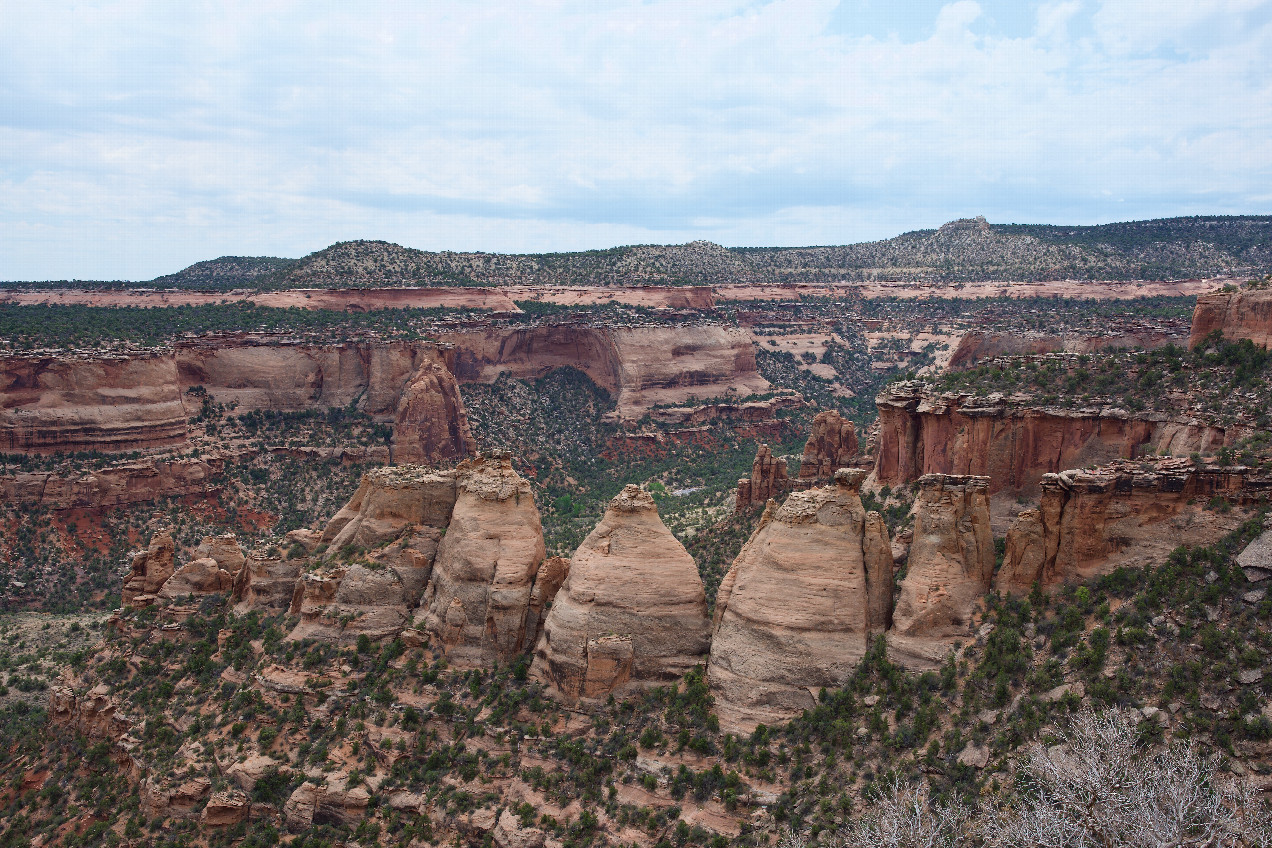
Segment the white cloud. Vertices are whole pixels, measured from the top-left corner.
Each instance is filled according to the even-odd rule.
[[[1272,188],[1269,4],[1238,0],[1185,3],[1073,0],[1036,5],[1031,30],[1007,36],[992,29],[995,3],[963,0],[932,9],[927,37],[911,41],[829,30],[835,2],[427,3],[5,3],[0,0],[0,56],[8,73],[0,91],[0,278],[152,276],[221,252],[298,255],[344,237],[390,238],[428,249],[549,250],[704,237],[735,244],[825,243],[874,238],[976,212],[1008,220],[1090,221],[1182,213],[1261,211]]]

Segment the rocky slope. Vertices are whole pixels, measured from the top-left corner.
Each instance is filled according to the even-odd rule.
[[[694,561],[661,521],[651,495],[631,484],[611,501],[603,518],[570,559],[568,574],[544,622],[543,634],[536,648],[530,675],[546,684],[549,691],[569,702],[601,700],[676,681],[704,659],[709,645],[709,629],[705,592]]]
[[[835,485],[792,494],[780,508],[769,507],[724,580],[717,595],[708,676],[722,726],[747,733],[760,723],[776,724],[815,706],[817,690],[842,686],[864,655],[872,639],[888,627],[892,601],[893,564],[885,526],[877,513],[866,513],[858,493],[865,471],[839,471]]]
[[[1217,292],[1198,296],[1189,339],[1189,347],[1196,347],[1213,332],[1219,331],[1229,340],[1249,339],[1258,346],[1267,348],[1272,340],[1272,289],[1264,288]]]
[[[942,394],[931,391],[921,382],[892,383],[878,398],[879,422],[875,471],[878,483],[896,485],[914,481],[925,474],[966,474],[988,476],[991,492],[1005,491],[1036,493],[1043,474],[1135,456],[1138,451],[1182,455],[1215,450],[1233,438],[1223,429],[1190,419],[1178,419],[1159,413],[1132,414],[1116,408],[1069,409],[1031,406],[1029,400],[993,395],[982,398],[964,394]]]
[[[9,354],[0,356],[0,452],[35,453],[90,451],[123,451],[182,444],[186,439],[186,410],[183,404],[175,361],[170,354],[158,353],[68,355],[61,352],[45,354]]]

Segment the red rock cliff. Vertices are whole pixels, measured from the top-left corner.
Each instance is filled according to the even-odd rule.
[[[1226,431],[1193,420],[1171,419],[1159,414],[1131,415],[1121,410],[1096,408],[1077,410],[1021,406],[995,394],[982,399],[963,395],[930,393],[922,383],[906,382],[891,385],[876,401],[880,416],[875,469],[878,482],[893,485],[911,482],[928,473],[988,475],[991,493],[1004,490],[1035,493],[1043,474],[1130,457],[1143,445],[1155,452],[1184,456],[1194,451],[1207,452],[1225,444]]]
[[[1230,292],[1217,292],[1199,296],[1194,311],[1189,342],[1189,347],[1194,347],[1215,330],[1221,331],[1225,337],[1232,340],[1249,338],[1257,345],[1267,348],[1272,340],[1272,289],[1254,290],[1248,289]]]
[[[43,453],[85,451],[126,451],[181,444],[187,437],[186,413],[178,384],[176,363],[171,353],[103,354],[84,355],[64,353],[56,355],[12,354],[0,356],[0,452]]]

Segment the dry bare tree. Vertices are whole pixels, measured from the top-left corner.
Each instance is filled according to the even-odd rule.
[[[936,848],[953,848],[966,842],[970,811],[958,801],[945,802],[932,798],[928,787],[921,783],[905,783],[894,777],[893,781],[877,793],[872,806],[858,821],[850,823],[829,839],[822,839],[819,844],[825,848]],[[798,837],[788,834],[779,844],[779,848],[801,848],[804,844]]]

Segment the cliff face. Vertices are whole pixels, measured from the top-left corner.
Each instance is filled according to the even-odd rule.
[[[996,394],[986,398],[930,393],[919,383],[896,383],[876,399],[880,415],[875,475],[880,483],[896,485],[913,481],[926,474],[958,474],[990,477],[990,491],[1036,492],[1043,474],[1134,456],[1136,449],[1145,445],[1156,453],[1187,454],[1195,451],[1206,452],[1225,444],[1225,430],[1189,420],[1172,420],[1157,414],[1135,417],[1116,409],[1072,410],[1019,406]]]
[[[995,588],[1006,594],[1028,595],[1035,582],[1044,590],[1089,579],[1122,566],[1141,566],[1160,559],[1180,544],[1203,545],[1214,541],[1233,528],[1239,519],[1204,510],[1197,504],[1217,495],[1241,504],[1266,493],[1272,486],[1272,479],[1254,476],[1247,468],[1195,467],[1189,460],[1160,460],[1154,463],[1116,463],[1090,471],[1071,470],[1043,476],[1040,507],[1021,512],[1008,532],[1005,560],[995,580]]]
[[[1194,311],[1189,341],[1190,348],[1199,344],[1213,331],[1220,330],[1227,339],[1234,340],[1249,338],[1257,345],[1266,348],[1272,340],[1272,290],[1265,289],[1230,292],[1218,292],[1199,296]]]
[[[652,496],[631,484],[611,501],[604,517],[571,558],[567,576],[547,616],[531,670],[533,678],[546,682],[550,690],[569,701],[597,699],[678,680],[708,654],[709,636],[705,591],[694,561],[659,518]]]
[[[722,726],[749,732],[759,723],[778,724],[814,706],[817,689],[838,687],[848,679],[866,651],[872,637],[888,628],[892,599],[893,565],[885,527],[877,514],[865,512],[858,493],[865,471],[845,470],[836,475],[836,485],[792,494],[780,508],[770,507],[722,582],[717,598],[708,675]]]
[[[207,496],[218,492],[224,468],[224,456],[205,455],[197,458],[158,459],[119,463],[71,477],[57,475],[50,472],[29,472],[0,477],[0,499],[13,503],[38,504],[57,509],[80,508],[104,508],[154,500],[158,498],[191,495]]]
[[[837,411],[829,410],[819,413],[814,417],[811,432],[804,449],[798,478],[803,481],[829,480],[839,468],[847,467],[856,459],[858,452],[858,438],[852,422],[844,420]]]
[[[914,532],[907,568],[893,614],[893,630],[888,634],[889,650],[909,667],[937,666],[949,650],[948,641],[972,635],[972,615],[981,597],[989,590],[995,563],[995,558],[989,511],[989,482],[985,477],[931,474],[920,478]]]
[[[741,397],[770,390],[770,384],[758,373],[753,342],[747,333],[712,323],[675,326],[599,327],[564,325],[527,328],[499,327],[442,334],[441,340],[455,346],[455,372],[462,382],[491,382],[502,372],[523,379],[542,376],[557,367],[575,366],[616,397],[618,418],[637,419],[652,406],[663,404],[683,404],[692,398],[709,399],[735,394]]]
[[[37,356],[12,354],[0,356],[0,452],[46,453],[84,451],[126,451],[181,444],[187,439],[186,411],[182,403],[175,360],[170,353]]]

